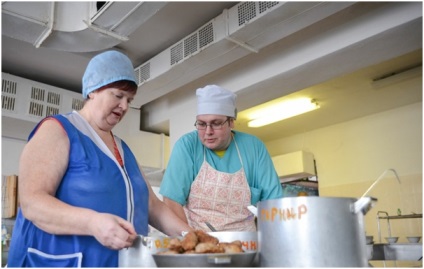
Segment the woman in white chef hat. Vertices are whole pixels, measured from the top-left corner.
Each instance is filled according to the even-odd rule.
[[[30,135],[22,154],[20,162],[19,187],[20,206],[12,236],[8,260],[8,267],[118,267],[118,250],[130,247],[139,234],[147,237],[149,224],[169,235],[175,236],[192,229],[182,221],[162,202],[156,197],[140,169],[133,154],[125,142],[113,134],[112,130],[124,117],[137,91],[137,86],[133,67],[129,57],[117,51],[107,51],[96,56],[89,62],[83,77],[83,97],[86,101],[82,109],[65,114],[49,116],[38,124]]]
[[[262,141],[251,135],[233,130],[237,112],[235,104],[236,95],[230,91],[215,85],[209,85],[196,91],[197,99],[197,115],[195,123],[196,130],[182,136],[175,144],[166,169],[160,188],[160,194],[164,196],[164,201],[172,210],[192,227],[206,231],[210,231],[205,223],[209,222],[217,231],[256,231],[254,216],[246,207],[260,201],[282,197],[282,188],[269,154]]]

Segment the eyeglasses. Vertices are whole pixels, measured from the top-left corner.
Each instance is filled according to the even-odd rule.
[[[202,122],[200,122],[196,121],[194,125],[198,130],[206,130],[209,125],[213,130],[220,130],[224,124],[230,120],[229,116],[225,121],[221,123],[219,122],[213,122],[209,124]]]

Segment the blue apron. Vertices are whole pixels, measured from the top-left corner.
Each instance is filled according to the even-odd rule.
[[[91,127],[75,110],[69,114],[52,116],[63,125],[70,141],[69,165],[55,195],[59,200],[74,206],[88,208],[98,212],[114,214],[132,222],[138,234],[147,235],[148,231],[148,189],[135,158],[128,146],[116,136],[115,141],[123,159],[124,167],[120,166],[113,154]],[[92,236],[64,235],[55,235],[47,233],[38,228],[25,218],[19,208],[12,236],[8,260],[8,267],[118,267],[118,251],[109,249],[103,246]],[[31,139],[40,124],[39,122],[28,138]]]

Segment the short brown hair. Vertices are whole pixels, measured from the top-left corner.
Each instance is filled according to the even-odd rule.
[[[103,86],[97,89],[96,91],[100,91],[105,89],[108,88],[116,88],[125,91],[137,93],[138,86],[132,81],[126,80],[118,80],[120,81],[116,81]]]

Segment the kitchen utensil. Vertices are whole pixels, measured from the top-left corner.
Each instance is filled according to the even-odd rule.
[[[386,169],[374,182],[367,190],[362,196],[361,198],[366,196],[374,187],[379,181],[380,180],[381,180],[386,173],[390,171],[393,172],[397,179],[400,185],[400,179],[395,169]]]
[[[205,222],[205,223],[212,232],[217,232],[217,231],[209,222]]]
[[[170,238],[165,236],[145,237],[146,236],[139,235],[132,246],[128,248],[119,251],[119,256],[118,267],[157,267],[152,255],[157,252],[167,250]]]
[[[421,240],[421,236],[408,236],[407,238],[410,243],[417,243]]]
[[[258,214],[259,263],[261,267],[368,267],[368,262],[364,224],[364,215],[376,200],[370,197],[363,197],[359,199],[351,198],[339,198],[310,196],[311,197],[291,197],[258,202]]]
[[[385,237],[386,241],[390,244],[394,244],[395,243],[398,241],[399,237]]]

